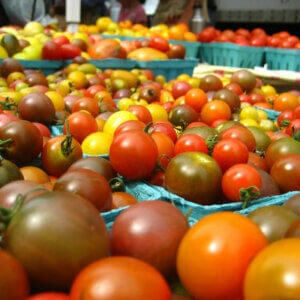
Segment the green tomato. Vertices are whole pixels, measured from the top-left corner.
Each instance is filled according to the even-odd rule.
[[[25,88],[28,88],[29,87],[27,83],[23,82],[18,83],[15,87],[15,91],[19,91]]]

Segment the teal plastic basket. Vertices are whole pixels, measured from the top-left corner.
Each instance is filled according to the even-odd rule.
[[[114,35],[107,35],[101,34],[101,36],[105,39],[118,39],[122,41],[129,41],[138,40],[140,41],[148,39],[149,38],[143,37],[132,37],[128,36]]]
[[[130,59],[123,59],[109,58],[107,59],[90,59],[89,62],[98,68],[103,69],[121,69],[130,70],[136,67],[136,60]],[[72,63],[72,60],[68,60],[64,61],[64,67],[65,67]]]
[[[266,48],[265,53],[266,51],[266,61],[268,69],[275,70],[284,70],[295,71],[299,72],[300,70],[300,50],[296,49],[290,49],[270,48]]]
[[[60,135],[64,135],[63,130],[63,125],[53,125],[49,126],[49,128],[51,132],[51,137],[59,136]]]
[[[277,119],[281,112],[276,111],[274,110],[261,108],[257,108],[258,110],[262,110],[266,112],[269,120],[276,121],[277,121]]]
[[[202,62],[214,65],[219,65],[232,67],[249,68],[253,68],[256,66],[262,66],[264,61],[264,47],[256,47],[242,46],[230,43],[202,43],[200,46],[200,58]]]
[[[169,60],[165,60],[147,61],[137,61],[137,67],[143,69],[151,69],[157,77],[157,75],[163,75],[166,79],[168,81],[176,78],[181,74],[187,74],[191,76],[193,75],[194,69],[198,64],[198,59],[187,59],[183,60],[177,59],[173,59]]]
[[[54,73],[61,69],[63,66],[63,61],[55,60],[19,60],[19,61],[24,67],[28,69],[32,69],[41,70],[46,76]]]
[[[219,205],[218,204],[212,205],[202,205],[191,202],[167,191],[161,187],[155,186],[143,181],[135,181],[125,180],[126,191],[136,197],[138,201],[153,200],[162,200],[170,203],[171,199],[177,208],[181,210],[185,215],[191,212],[189,219],[189,224],[192,225],[205,216],[214,213],[224,211],[230,211],[246,215],[260,207],[271,205],[281,205],[291,197],[300,192],[299,191],[291,192],[283,194],[251,201],[248,207],[244,209],[242,208],[243,204],[242,202],[237,202]],[[129,206],[127,206],[101,214],[104,218],[108,227],[110,229],[114,221],[117,216]]]

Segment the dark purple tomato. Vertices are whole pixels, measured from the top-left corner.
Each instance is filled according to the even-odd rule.
[[[42,93],[30,93],[23,97],[19,105],[19,112],[20,118],[33,122],[38,122],[46,125],[50,124],[54,121],[55,117],[55,109],[53,104],[49,97]]]
[[[81,97],[77,95],[69,95],[65,97],[64,96],[64,101],[66,110],[71,113],[73,105],[74,105],[76,101],[80,99]]]
[[[187,127],[190,123],[197,121],[198,117],[197,111],[192,108],[192,107],[185,105],[180,105],[171,109],[169,116],[169,120],[173,125],[178,126],[182,126],[183,128]]]
[[[43,148],[41,156],[42,164],[47,173],[51,175],[59,177],[60,176],[67,171],[70,166],[76,161],[82,158],[82,150],[79,142],[72,137],[70,145],[67,145],[66,138],[67,140],[67,136],[61,135],[52,138],[48,140]]]
[[[73,163],[68,170],[69,171],[77,169],[88,169],[96,172],[105,177],[107,181],[117,176],[117,172],[113,169],[109,161],[108,160],[101,157],[87,157],[80,159]]]
[[[10,222],[3,237],[2,243],[2,247],[9,252],[23,265],[32,285],[44,290],[68,290],[76,275],[86,266],[95,261],[108,255],[109,251],[109,241],[108,232],[104,221],[95,208],[88,201],[74,194],[62,192],[49,192],[34,197],[30,202],[23,206]]]
[[[111,207],[112,197],[112,193],[109,185],[107,181],[103,176],[96,172],[88,169],[76,169],[67,172],[58,179],[55,183],[53,190],[58,191],[69,192],[80,196],[84,198],[94,205],[100,212],[108,211]]]
[[[268,240],[270,244],[271,243],[283,238],[286,233],[288,229],[292,224],[294,222],[299,218],[293,211],[285,207],[275,205],[271,205],[259,208],[250,213],[248,216],[251,220],[259,226],[261,230]]]
[[[38,187],[42,187],[41,185],[35,182],[27,180],[18,180],[11,182],[0,188],[0,206],[8,208],[13,208],[19,194],[24,195],[34,189]],[[46,190],[41,190],[37,191],[33,191],[26,196],[23,203],[24,204],[28,202],[34,197],[44,192],[46,192]]]
[[[4,250],[0,250],[0,264],[1,268],[0,277],[0,294],[1,300],[24,300],[29,294],[29,289],[30,289],[28,280],[24,269],[20,262],[10,254]]]
[[[1,75],[6,78],[10,73],[15,72],[23,72],[24,68],[19,61],[13,58],[7,58],[5,59],[4,59],[1,65],[0,72],[1,70]]]
[[[167,188],[170,192],[174,193],[190,201],[201,204],[211,204],[217,201],[220,196],[222,173],[220,168],[217,163],[212,157],[200,152],[186,152],[178,155],[173,158],[168,165],[165,176],[165,180]]]
[[[269,136],[261,129],[257,127],[253,126],[248,126],[247,128],[250,130],[254,137],[256,142],[256,150],[261,151],[266,151],[266,150],[271,143],[271,140]]]
[[[121,89],[117,91],[114,94],[113,98],[116,99],[127,98],[131,96],[131,93],[129,89]]]
[[[238,95],[234,92],[227,89],[222,89],[214,93],[213,97],[214,101],[215,99],[224,101],[225,102],[230,106],[232,112],[234,112],[240,108],[240,99]]]
[[[255,88],[256,84],[256,77],[250,72],[246,70],[239,70],[232,75],[231,79],[231,83],[236,83],[240,85],[243,89],[243,90],[250,91]]]
[[[262,186],[260,190],[260,198],[272,196],[281,194],[280,193],[280,190],[278,186],[275,181],[270,174],[263,170],[257,167],[254,168],[260,173],[262,181]]]
[[[88,62],[88,60],[82,56],[75,56],[77,57],[73,58],[72,63],[81,64],[89,63]]]
[[[13,163],[7,160],[3,159],[0,158],[0,187],[2,187],[10,182],[20,180],[24,179],[23,178],[23,176],[21,172],[17,166]],[[3,199],[0,199],[0,203],[2,200]],[[1,192],[1,188],[0,190]]]
[[[292,138],[281,138],[271,143],[267,150],[265,154],[265,157],[268,167],[271,168],[275,162],[277,160],[281,157],[290,154],[300,154],[300,142],[297,141]]]
[[[300,193],[298,193],[287,200],[283,205],[284,206],[290,209],[294,212],[299,216],[300,216]]]
[[[48,86],[48,82],[44,74],[42,73],[33,73],[31,74],[30,74],[26,77],[25,82],[30,86],[40,85],[44,86]]]
[[[222,81],[216,76],[214,75],[207,75],[202,78],[201,77],[200,88],[206,92],[209,91],[217,91],[222,89],[223,87]]]
[[[1,153],[4,157],[18,165],[22,165],[26,163],[32,162],[40,153],[42,149],[43,145],[43,140],[42,136],[40,132],[33,124],[28,121],[22,120],[16,120],[8,123],[0,129],[0,141],[7,141],[6,145],[2,145]]]
[[[169,275],[175,271],[177,250],[181,240],[189,227],[187,220],[180,210],[171,204],[163,201],[144,201],[136,204],[125,210],[116,218],[111,230],[111,250],[113,255],[120,255],[131,256],[142,260],[152,265],[164,275]]]

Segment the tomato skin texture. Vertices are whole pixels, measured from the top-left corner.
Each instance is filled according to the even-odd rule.
[[[50,192],[38,195],[20,209],[18,213],[18,218],[14,217],[7,228],[2,240],[2,246],[16,257],[24,267],[30,279],[31,284],[45,290],[57,290],[68,289],[76,276],[80,270],[89,264],[108,255],[109,251],[109,241],[108,232],[104,221],[95,208],[84,199],[71,193],[55,192]],[[62,270],[62,265],[65,266]]]
[[[29,283],[24,269],[20,263],[9,253],[3,250],[0,250],[0,263],[1,267],[0,280],[0,290],[1,300],[23,300],[29,293]]]
[[[257,300],[280,299],[296,299],[299,297],[300,289],[298,282],[300,277],[300,262],[299,258],[300,242],[299,238],[291,238],[280,240],[268,246],[255,257],[246,273],[244,288],[244,300]],[[290,282],[287,278],[293,279]]]
[[[251,131],[245,127],[239,126],[234,126],[225,130],[221,135],[221,136],[223,139],[230,138],[234,138],[239,140],[245,144],[250,152],[252,152],[255,150],[256,144],[255,138]]]
[[[80,143],[90,134],[98,131],[98,128],[97,123],[93,117],[89,114],[84,112],[75,112],[68,117],[70,132],[70,134],[74,135],[74,138]],[[65,135],[66,133],[66,124],[65,124],[63,129],[64,133]]]
[[[42,57],[43,59],[54,60],[61,60],[62,58],[62,53],[60,45],[52,41],[49,41],[45,43],[42,49]]]
[[[220,140],[222,141],[218,142],[214,148],[213,153],[213,157],[218,163],[223,172],[227,170],[230,167],[236,164],[245,163],[247,163],[249,156],[249,154],[247,146],[239,140],[235,139],[227,138],[229,139]]]
[[[0,130],[0,139],[5,140],[11,138],[13,139],[13,142],[9,144],[2,152],[3,156],[9,160],[19,165],[32,162],[39,154],[41,152],[43,145],[43,140],[42,136],[37,128],[32,124],[28,121],[22,120],[15,120],[17,121],[12,121],[3,126]]]
[[[177,155],[184,152],[188,152],[195,151],[202,152],[206,154],[208,153],[208,149],[205,140],[201,137],[195,134],[188,134],[179,138],[176,143],[174,149],[175,155]]]
[[[71,290],[71,298],[74,300],[80,300],[84,291],[84,298],[91,300],[97,299],[114,300],[130,299],[133,300],[153,300],[153,294],[156,300],[171,300],[171,292],[165,280],[160,273],[151,266],[141,261],[134,258],[120,256],[116,256],[97,261],[81,271],[73,283]],[[104,286],[100,289],[96,288],[98,286]]]
[[[273,178],[276,182],[280,188],[280,190],[284,193],[291,191],[300,191],[300,154],[292,154],[283,156],[276,160],[271,169],[270,173]]]
[[[111,164],[116,171],[121,175],[127,178],[132,179],[140,179],[148,177],[154,169],[158,155],[158,150],[156,144],[150,136],[144,132],[140,131],[130,131],[121,133],[115,137],[111,145],[110,150],[109,156]]]
[[[229,200],[236,202],[242,201],[240,198],[240,189],[247,188],[251,186],[255,186],[259,190],[262,185],[262,180],[260,175],[257,170],[253,167],[249,165],[245,164],[236,164],[229,168],[224,174],[222,181],[222,188],[225,195]]]
[[[33,296],[31,296],[25,299],[26,300],[71,300],[71,299],[67,294],[51,292],[44,292],[46,293],[37,294]]]
[[[267,241],[257,225],[244,216],[231,212],[219,212],[207,216],[198,221],[187,233],[180,244],[177,257],[177,268],[179,276],[183,285],[189,293],[194,299],[213,300],[241,300],[243,292],[243,282],[246,271],[250,262],[263,248],[267,246]]]
[[[74,148],[72,152],[69,156],[65,156],[62,152],[61,148],[61,144],[67,136],[60,135],[62,136],[57,136],[52,138],[47,142],[43,148],[41,156],[42,164],[45,170],[51,175],[58,177],[62,175],[74,162],[82,157],[82,151],[79,143],[72,137],[72,142],[71,147]]]
[[[150,43],[149,45],[150,47],[158,50],[163,52],[167,52],[169,49],[169,44],[167,40],[161,37],[158,37],[158,36],[150,39]]]
[[[281,157],[290,154],[300,154],[300,143],[295,140],[291,138],[281,138],[271,143],[267,150],[265,154],[265,157],[268,167],[271,168],[275,162],[277,160]]]
[[[65,44],[61,46],[62,56],[63,59],[72,59],[76,57],[76,56],[80,56],[81,52],[81,50],[78,46],[71,44]]]
[[[185,152],[174,157],[170,162],[167,168],[165,178],[166,185],[169,191],[174,193],[192,202],[203,204],[210,204],[216,202],[220,195],[222,173],[216,161],[206,154],[199,152]]]

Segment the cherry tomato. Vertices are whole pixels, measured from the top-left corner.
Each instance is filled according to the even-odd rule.
[[[247,163],[252,166],[259,168],[267,172],[268,172],[269,169],[265,159],[258,154],[253,152],[249,152],[249,156],[248,161]]]
[[[245,278],[244,289],[244,300],[273,299],[297,299],[300,292],[300,288],[297,283],[300,279],[300,260],[298,254],[300,250],[300,240],[297,238],[293,238],[289,239],[284,239],[276,242],[268,246],[255,257],[247,271]]]
[[[150,39],[150,43],[149,46],[163,52],[167,52],[169,49],[169,44],[167,40],[161,37],[157,36]]]
[[[70,43],[69,39],[65,36],[61,35],[62,36],[59,36],[53,39],[53,42],[61,46],[65,44],[69,44]]]
[[[62,58],[65,59],[72,59],[76,57],[76,56],[80,56],[81,52],[81,50],[78,46],[71,44],[63,44],[61,47],[62,54]]]
[[[222,140],[215,145],[213,152],[213,158],[217,161],[223,172],[225,171],[232,166],[236,164],[242,164],[247,163],[249,156],[249,154],[247,146],[243,143],[237,139],[229,138]]]
[[[158,155],[158,150],[156,145],[154,141],[147,133],[140,131],[135,130],[121,133],[115,137],[111,146],[109,155],[110,161],[114,169],[121,175],[130,179],[141,179],[146,177],[150,175],[153,170],[155,166]]]
[[[141,105],[132,105],[126,110],[132,113],[142,122],[146,124],[152,122],[152,117],[150,111],[145,107]]]
[[[267,246],[267,240],[256,224],[244,216],[231,212],[219,212],[207,216],[198,221],[187,233],[184,237],[178,249],[177,262],[177,269],[181,282],[188,292],[194,299],[213,300],[221,299],[224,300],[238,300],[243,299],[243,284],[246,271],[251,261],[263,248]]]
[[[132,205],[138,203],[138,201],[135,197],[128,193],[124,192],[116,192],[112,193],[112,202],[111,209],[117,209],[121,207]]]
[[[223,101],[219,100],[213,100],[210,102],[206,103],[203,107],[201,111],[201,120],[209,125],[210,125],[216,120],[221,119],[230,120],[231,114],[231,110],[228,104]]]
[[[290,136],[292,136],[293,132],[295,135],[300,129],[300,118],[296,119],[293,119],[290,123],[286,130],[286,133]]]
[[[290,93],[282,93],[275,99],[273,107],[274,110],[279,111],[292,110],[298,106],[298,100],[296,96]]]
[[[77,112],[81,110],[85,110],[89,112],[93,117],[96,117],[99,113],[99,108],[98,103],[95,99],[87,97],[83,97],[76,101],[72,107],[72,113]]]
[[[200,85],[200,89],[204,90],[205,92],[212,91],[217,91],[223,88],[223,86],[222,82],[217,76],[213,75],[207,75],[202,78],[201,79]]]
[[[180,97],[185,95],[192,87],[191,85],[184,81],[179,81],[174,84],[172,88],[172,93],[175,99],[179,98]]]
[[[26,300],[71,300],[71,299],[67,294],[51,292],[44,292],[46,293],[35,294],[37,295],[31,296],[25,299]]]
[[[73,283],[71,290],[71,298],[74,300],[81,300],[83,292],[85,298],[90,299],[101,299],[101,298],[109,300],[125,299],[138,300],[153,300],[153,294],[156,300],[171,300],[171,293],[167,283],[161,274],[156,269],[140,260],[134,258],[121,256],[115,256],[96,261],[81,271]],[[100,286],[104,288],[99,288]]]
[[[170,159],[174,156],[174,144],[170,137],[167,135],[163,133],[159,132],[152,132],[151,136],[157,146],[159,158],[158,159],[163,168],[166,168],[168,164]]]
[[[169,136],[172,140],[175,143],[177,139],[177,135],[176,132],[173,127],[171,123],[167,123],[160,121],[156,122],[148,129],[152,132],[161,132]]]
[[[48,41],[43,45],[42,52],[42,57],[43,59],[54,60],[61,60],[62,58],[62,53],[61,46],[56,43],[53,41]]]
[[[115,136],[123,132],[125,132],[133,130],[138,130],[143,131],[145,127],[145,123],[142,122],[137,120],[129,120],[119,125],[116,129],[114,133],[114,137]]]
[[[300,119],[300,105],[298,105],[298,106],[294,108],[293,113],[293,119]]]
[[[245,127],[239,126],[234,126],[225,130],[221,135],[222,138],[225,139],[230,138],[234,138],[239,140],[244,143],[247,147],[249,151],[253,152],[254,151],[256,147],[256,143],[254,135],[252,134],[250,130]]]
[[[43,137],[49,137],[50,139],[51,135],[51,132],[48,127],[43,124],[34,122],[32,124],[38,129]]]
[[[83,140],[83,141],[81,145],[82,150],[84,154],[91,155],[105,155],[109,154],[110,147],[113,139],[111,135],[103,132],[95,132],[90,134]]]
[[[24,178],[24,180],[26,180],[42,184],[45,183],[49,182],[50,180],[48,176],[42,169],[32,166],[28,166],[20,168],[20,170]]]
[[[286,110],[282,112],[281,112],[279,116],[277,118],[278,125],[281,127],[287,127],[292,119],[293,119],[293,110]]]
[[[243,94],[243,90],[239,84],[237,83],[231,83],[227,85],[226,84],[225,89],[226,89],[230,90],[234,92],[238,95],[241,96]]]
[[[185,96],[185,103],[193,108],[198,112],[201,111],[202,107],[207,103],[207,97],[204,91],[198,88],[193,88],[188,91]]]
[[[98,127],[96,122],[93,116],[88,113],[84,112],[75,112],[68,117],[69,126],[70,130],[70,134],[74,135],[74,138],[80,143],[90,134],[98,131]],[[66,124],[64,124],[64,126],[63,130],[66,135]]]
[[[185,135],[180,137],[177,141],[174,149],[175,155],[177,155],[184,152],[189,152],[193,151],[202,152],[207,154],[208,153],[208,149],[205,140],[201,137],[195,134],[187,134]]]
[[[224,174],[222,181],[222,188],[225,195],[229,200],[236,202],[243,201],[241,198],[241,189],[247,189],[250,187],[255,187],[254,191],[259,192],[262,185],[262,180],[260,175],[258,171],[253,167],[249,165],[245,164],[236,164],[229,168]]]

